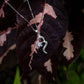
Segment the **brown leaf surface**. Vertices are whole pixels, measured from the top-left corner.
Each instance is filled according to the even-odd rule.
[[[3,45],[6,40],[6,36],[8,33],[9,35],[11,31],[10,28],[8,30],[0,33],[0,46],[4,46]]]
[[[72,46],[71,42],[73,39],[73,35],[72,37],[71,32],[67,31],[65,37],[62,39],[64,40],[63,47],[68,48],[64,51],[63,55],[67,58],[65,59],[69,60],[74,57],[74,53],[73,55],[74,50],[73,45]]]
[[[4,11],[1,7],[0,12],[0,17],[4,18]]]
[[[43,19],[44,19],[44,16],[46,14],[50,15],[52,17],[55,19],[58,17],[56,16],[55,12],[52,6],[49,5],[49,4],[45,3],[44,7],[43,12],[40,12],[39,14],[35,15],[35,18],[34,18],[30,20],[30,24],[28,24],[28,26],[35,24],[35,23],[39,23],[39,25],[38,25],[38,30],[40,34],[40,30],[42,25],[43,25]],[[34,46],[31,47],[32,48],[31,50],[33,51],[31,52],[30,56],[32,56],[35,51],[37,53],[35,46],[36,44],[34,43]],[[33,47],[33,48],[32,48]]]
[[[55,12],[52,6],[49,5],[49,4],[46,3],[44,8],[44,11],[39,13],[38,15],[35,16],[35,19],[32,19],[30,20],[30,25],[28,25],[29,26],[35,24],[35,21],[36,23],[40,23],[39,25],[41,24],[42,27],[44,15],[47,14],[49,15],[55,19],[58,17],[56,16]],[[42,22],[42,23],[41,23]]]
[[[52,64],[50,59],[44,63],[44,67],[46,67],[47,71],[52,73]]]
[[[12,50],[16,48],[16,44],[14,44],[3,54],[0,58],[0,64],[1,64],[4,58],[8,53],[11,49]]]
[[[6,33],[5,33],[1,35],[0,38],[0,46],[4,46],[3,45],[6,40]]]

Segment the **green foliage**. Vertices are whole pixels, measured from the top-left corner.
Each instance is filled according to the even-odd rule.
[[[84,62],[84,47],[81,51],[81,57]]]
[[[74,63],[70,64],[68,71],[69,80],[68,81],[66,75],[67,69],[65,66],[59,66],[58,70],[58,74],[56,75],[58,75],[57,80],[58,84],[84,84],[84,47],[81,52],[81,54],[78,60],[77,59]],[[20,77],[20,71],[19,67],[15,66],[14,68],[7,72],[2,72],[0,72],[0,84],[22,84],[22,82],[20,80],[21,75]],[[30,73],[29,76],[31,78],[27,79],[28,84],[39,84],[38,80],[39,74],[40,73],[38,73],[34,71],[35,72]],[[45,77],[44,79],[42,75],[41,82],[43,84],[53,84],[49,82],[45,79]],[[6,69],[2,69],[4,70]],[[7,68],[6,70],[7,71]]]
[[[15,80],[14,78],[14,83],[12,84],[22,84],[20,80],[20,76],[19,67],[17,67],[16,71]]]
[[[81,75],[81,84],[84,84],[84,71]]]
[[[70,71],[68,72],[69,76],[69,80],[70,84],[80,84],[80,78],[78,74],[74,71]]]

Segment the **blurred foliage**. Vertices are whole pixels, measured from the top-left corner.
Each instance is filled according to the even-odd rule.
[[[8,54],[8,57],[11,57],[10,59],[9,60],[10,62],[8,63],[7,57],[4,58],[2,65],[0,65],[0,84],[39,84],[39,79],[38,81],[39,77],[39,73],[35,71],[29,74],[28,80],[27,78],[25,82],[24,80],[22,81],[20,80],[22,73],[21,69],[20,69],[19,65],[16,64],[18,63],[15,55],[15,49],[14,51],[10,51]],[[70,65],[68,71],[68,73],[67,75],[67,71],[67,68],[64,66],[59,66],[58,71],[58,75],[57,73],[58,77],[57,80],[58,84],[84,84],[84,47],[81,51],[81,54],[78,60],[71,64]],[[41,84],[53,84],[49,82],[44,78],[42,76],[41,80]],[[13,61],[11,61],[12,59],[11,59],[12,57],[12,55],[13,57]],[[68,81],[66,74],[67,76],[68,75],[68,77],[69,79]],[[4,63],[6,65],[4,67]],[[9,66],[11,65],[12,67]],[[5,63],[3,62],[7,62]],[[7,63],[7,66],[6,64]]]
[[[68,81],[66,75],[67,71],[67,70],[65,66],[60,66],[58,70],[59,72],[57,82],[58,80],[58,84],[84,84],[84,47],[81,51],[81,54],[78,60],[71,64],[70,64],[69,68],[68,73],[69,80]]]
[[[19,68],[18,66],[17,68],[15,77],[14,82],[13,84],[22,84],[21,81]]]

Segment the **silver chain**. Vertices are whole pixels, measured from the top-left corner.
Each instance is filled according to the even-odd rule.
[[[25,23],[26,21],[29,25],[30,23],[29,22],[26,18],[17,11],[7,0],[5,0],[5,3],[7,3],[11,9],[15,11],[21,18],[25,20]],[[31,27],[34,32],[36,30],[30,25],[30,27]]]
[[[32,11],[32,9],[30,5],[29,0],[27,0],[28,5],[32,16],[34,20],[36,28],[37,28],[36,30],[31,26],[29,21],[22,15],[10,4],[7,0],[5,0],[5,4],[6,2],[12,10],[13,10],[23,19],[29,24],[33,31],[37,33],[37,42],[36,46],[38,47],[42,47],[43,42],[45,44],[43,48],[43,51],[46,55],[47,53],[45,50],[46,46],[47,48],[48,43],[43,36],[41,36],[38,30],[38,26],[37,26],[34,15]],[[41,42],[38,40],[42,39],[42,41]]]
[[[45,50],[46,46],[47,48],[48,43],[43,36],[41,36],[38,30],[38,26],[37,26],[33,12],[31,6],[29,2],[29,0],[27,0],[28,5],[33,19],[34,19],[34,22],[37,29],[37,42],[36,46],[40,48],[41,47],[42,47],[43,42],[45,44],[43,48],[43,51],[46,55],[47,53]],[[40,39],[44,40],[40,42],[39,39]]]
[[[28,5],[32,16],[34,20],[35,25],[38,31],[38,27],[36,23],[35,19],[31,6],[29,2],[29,0],[27,0]]]

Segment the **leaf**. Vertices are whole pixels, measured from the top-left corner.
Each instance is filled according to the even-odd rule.
[[[5,33],[1,35],[0,38],[0,46],[4,46],[3,45],[6,40],[6,33]]]
[[[41,81],[42,75],[39,75],[38,79],[39,83],[40,84],[41,84]]]
[[[48,4],[45,4],[44,15],[47,14],[54,18],[55,20],[57,17],[54,10],[52,6]]]
[[[44,67],[46,67],[47,71],[52,73],[52,64],[50,59],[44,63]]]
[[[44,11],[39,13],[39,14],[35,16],[35,18],[30,20],[30,25],[28,23],[28,26],[35,24],[36,23],[40,23],[42,27],[44,15],[47,14],[54,18],[55,20],[57,17],[54,11],[53,7],[46,3],[44,9]],[[40,26],[39,24],[38,28]]]
[[[63,47],[68,48],[64,51],[63,55],[67,58],[65,59],[69,60],[74,57],[73,51],[74,53],[73,44],[72,46],[71,42],[73,39],[73,35],[72,37],[71,32],[67,31],[65,37],[62,39],[64,40]]]
[[[8,33],[9,35],[11,31],[10,27],[8,30],[1,33],[0,34],[0,46],[3,46],[5,41],[6,41],[6,36]]]
[[[84,84],[84,71],[81,75],[81,84]]]
[[[31,46],[31,50],[33,53],[30,54],[30,56],[34,56],[33,55],[34,52],[37,53],[37,51],[39,48],[33,44]]]
[[[14,44],[3,54],[0,58],[0,65],[2,63],[3,59],[8,53],[11,49],[12,50],[16,48],[16,44]]]
[[[15,77],[14,82],[13,84],[22,84],[20,80],[20,76],[19,67],[17,67],[16,73]]]
[[[32,25],[36,23],[39,23],[38,27],[38,31],[40,34],[41,25],[42,27],[43,23],[44,15],[47,14],[54,18],[55,20],[57,17],[53,8],[53,7],[46,3],[45,3],[44,7],[43,12],[40,12],[37,16],[36,14],[35,18],[31,19],[29,23],[31,23],[26,26],[28,26]],[[31,46],[32,53],[31,51],[30,57],[31,56],[33,56],[33,53],[36,52],[37,53],[35,46],[36,46],[36,42],[33,44],[34,46],[33,50]]]
[[[69,80],[70,84],[82,84],[80,82],[80,78],[76,72],[74,71],[70,71],[68,72],[69,76]]]
[[[79,62],[75,62],[69,65],[69,70],[75,70],[78,66],[80,63]]]
[[[82,13],[84,14],[84,9],[82,9]]]
[[[0,10],[0,17],[4,18],[4,11],[2,7]]]
[[[83,61],[84,59],[84,47],[81,51],[81,57]]]

